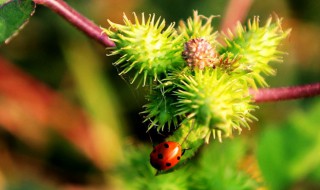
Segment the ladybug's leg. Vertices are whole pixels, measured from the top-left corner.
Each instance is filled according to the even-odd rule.
[[[184,155],[184,154],[186,150],[190,150],[192,148],[184,148],[186,149],[182,149],[182,153],[181,156]]]
[[[149,137],[153,147],[154,149],[155,146],[151,137],[150,133],[147,131]]]

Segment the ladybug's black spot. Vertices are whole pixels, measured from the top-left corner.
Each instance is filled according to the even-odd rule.
[[[171,166],[171,163],[166,163],[166,166],[169,166],[167,167]]]
[[[169,148],[169,146],[166,142],[164,145],[165,148]]]
[[[158,159],[163,159],[163,156],[160,152],[158,155]]]
[[[180,160],[181,157],[179,156],[178,155],[177,160]]]
[[[155,162],[154,163],[151,159],[150,162],[150,163],[155,169],[160,170],[161,169],[161,165],[159,163]]]

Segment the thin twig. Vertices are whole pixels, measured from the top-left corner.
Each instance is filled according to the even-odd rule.
[[[315,84],[310,84],[299,86],[288,87],[272,88],[268,88],[256,90],[252,90],[249,92],[253,95],[255,102],[259,103],[260,102],[273,102],[277,101],[288,100],[318,96],[320,95],[320,83],[313,83]]]
[[[36,4],[40,4],[45,6],[49,8],[53,11],[55,12],[66,19],[66,20],[90,37],[94,39],[103,45],[107,47],[113,47],[115,46],[114,42],[110,40],[106,34],[102,32],[102,29],[96,25],[91,21],[79,13],[68,5],[68,4],[61,0],[33,0]]]

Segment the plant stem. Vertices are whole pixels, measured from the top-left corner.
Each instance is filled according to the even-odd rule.
[[[271,102],[285,100],[290,100],[294,99],[311,97],[315,96],[320,95],[320,83],[313,83],[315,84],[310,84],[298,86],[288,87],[272,88],[268,88],[256,90],[250,90],[251,95],[253,95],[253,97],[254,101],[258,103],[261,102]]]
[[[242,1],[236,0],[230,0],[226,9],[226,11],[223,17],[222,16],[222,20],[223,18],[220,30],[224,32],[225,32],[229,29],[231,29],[231,30],[236,26],[237,22],[242,22],[246,17],[251,6],[253,2],[253,0],[240,0]]]
[[[115,46],[114,42],[110,40],[106,34],[102,32],[102,29],[96,25],[91,21],[79,13],[68,5],[68,4],[61,0],[33,0],[36,4],[40,4],[45,6],[49,8],[64,18],[73,25],[90,37],[94,39],[103,45],[107,47],[113,47]]]

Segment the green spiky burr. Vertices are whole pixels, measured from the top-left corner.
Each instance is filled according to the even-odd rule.
[[[156,127],[158,131],[162,131],[166,128],[167,131],[170,131],[172,126],[175,128],[179,126],[179,117],[175,116],[175,109],[176,111],[174,104],[176,100],[176,97],[172,94],[174,86],[173,86],[171,82],[167,82],[171,84],[169,84],[163,83],[165,84],[160,85],[156,88],[153,89],[147,97],[148,103],[142,107],[146,110],[141,113],[145,115],[145,119],[144,122],[148,122],[150,123],[148,129],[149,131],[152,127]]]
[[[180,56],[183,50],[183,40],[182,36],[179,36],[174,28],[174,23],[172,23],[166,28],[165,20],[160,18],[156,19],[155,15],[150,15],[146,19],[143,13],[142,15],[141,22],[138,18],[136,14],[134,14],[134,22],[130,21],[124,13],[124,25],[114,23],[108,20],[111,27],[108,29],[104,29],[104,31],[115,43],[117,47],[111,48],[111,55],[118,55],[122,56],[113,64],[120,68],[120,76],[131,72],[133,76],[131,83],[137,81],[138,86],[150,85],[155,81],[159,81],[166,76],[168,72],[181,68],[185,64],[181,56]]]
[[[193,11],[193,18],[189,18],[188,17],[187,22],[180,21],[178,29],[178,33],[182,35],[184,37],[185,41],[189,41],[189,40],[198,38],[202,38],[206,40],[214,46],[217,42],[216,41],[217,33],[212,26],[212,21],[215,16],[206,17],[201,15],[199,15],[197,11]]]
[[[111,55],[121,55],[115,65],[120,68],[120,75],[130,74],[134,75],[131,81],[141,86],[150,85],[150,90],[146,97],[148,102],[144,107],[145,111],[142,112],[146,122],[150,122],[148,130],[155,128],[159,131],[165,130],[169,132],[174,125],[175,132],[169,139],[181,142],[187,133],[191,135],[184,141],[191,145],[200,146],[202,142],[208,142],[211,135],[221,141],[223,137],[231,137],[234,131],[240,132],[243,128],[249,128],[248,122],[257,119],[251,114],[257,107],[253,103],[249,93],[249,88],[256,88],[260,86],[268,86],[263,75],[271,75],[276,72],[269,64],[273,61],[281,61],[283,53],[277,49],[283,39],[288,36],[290,30],[282,31],[280,18],[271,18],[261,27],[257,16],[247,23],[247,28],[238,23],[234,34],[230,30],[227,35],[216,32],[211,25],[214,16],[207,17],[200,15],[195,10],[193,17],[179,23],[179,27],[175,30],[173,22],[167,28],[163,19],[150,15],[146,18],[143,13],[140,21],[135,13],[133,22],[124,15],[124,25],[116,24],[110,21],[110,29],[103,29],[117,46],[111,49]],[[225,38],[225,44],[219,44],[216,39],[220,35]]]
[[[282,31],[281,24],[282,20],[276,17],[274,23],[272,17],[269,18],[263,26],[260,26],[259,17],[254,17],[253,19],[248,21],[247,28],[243,27],[239,22],[237,26],[234,34],[230,31],[228,31],[228,35],[225,35],[225,46],[220,46],[222,47],[218,51],[220,55],[227,54],[227,57],[232,59],[237,57],[237,61],[232,65],[232,69],[234,73],[241,73],[243,72],[248,73],[247,79],[249,80],[254,79],[254,82],[250,82],[255,89],[257,85],[262,86],[268,86],[262,75],[275,75],[275,70],[268,64],[272,61],[281,62],[284,52],[277,50],[278,47],[283,39],[287,37],[291,30]]]
[[[233,130],[237,130],[241,133],[241,127],[249,127],[248,122],[256,118],[250,113],[257,107],[252,104],[250,95],[248,93],[248,86],[236,76],[230,75],[220,68],[207,68],[203,70],[199,69],[186,71],[185,73],[178,75],[179,79],[177,84],[178,88],[175,92],[177,99],[176,105],[178,109],[176,111],[176,116],[184,116],[185,120],[194,120],[198,126],[208,126],[212,132],[213,135],[217,135],[221,141],[222,136],[227,137],[232,136]]]

